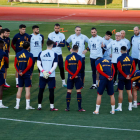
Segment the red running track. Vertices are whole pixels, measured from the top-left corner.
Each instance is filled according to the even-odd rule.
[[[123,12],[120,10],[104,10],[86,9],[73,9],[55,8],[36,8],[18,7],[0,7],[0,20],[11,20],[16,21],[14,20],[21,21],[47,21],[66,20],[73,20],[77,21],[79,20],[87,22],[87,21],[92,22],[102,22],[129,23],[140,23],[140,11],[136,10],[125,11]]]

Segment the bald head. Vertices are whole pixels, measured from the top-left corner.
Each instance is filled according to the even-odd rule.
[[[121,39],[121,33],[119,32],[118,31],[115,35],[116,41],[120,41]]]
[[[134,33],[137,37],[139,34],[139,28],[140,27],[136,26],[134,28]]]
[[[121,39],[124,39],[125,37],[125,31],[123,30],[120,31],[121,35]]]
[[[121,33],[120,32],[116,32],[116,36],[121,36]]]

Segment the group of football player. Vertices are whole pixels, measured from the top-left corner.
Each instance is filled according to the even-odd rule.
[[[16,86],[18,89],[16,97],[16,104],[15,109],[19,109],[20,104],[20,100],[23,88],[25,85],[26,96],[26,110],[35,109],[30,104],[30,93],[31,83],[35,62],[37,62],[39,77],[38,109],[41,110],[42,106],[43,94],[47,83],[49,89],[50,111],[59,111],[54,106],[54,91],[56,83],[55,76],[55,70],[58,65],[60,72],[60,76],[62,80],[62,86],[67,88],[66,102],[67,106],[65,111],[70,111],[70,103],[72,90],[75,86],[77,93],[78,111],[81,112],[85,111],[81,106],[82,98],[81,93],[81,89],[84,88],[85,70],[85,55],[89,50],[90,54],[90,59],[92,74],[93,83],[90,89],[97,89],[97,93],[96,108],[93,114],[99,114],[100,105],[102,96],[104,91],[106,90],[111,100],[111,109],[110,113],[115,115],[115,111],[122,111],[122,105],[124,85],[128,96],[128,101],[129,103],[128,110],[132,112],[132,107],[137,108],[138,103],[137,102],[137,92],[140,87],[140,71],[136,70],[137,64],[140,70],[140,36],[139,27],[134,27],[134,34],[131,38],[131,41],[125,38],[125,30],[115,33],[115,40],[111,39],[112,35],[112,31],[107,31],[104,37],[100,37],[97,33],[97,29],[95,27],[91,28],[91,36],[90,40],[85,34],[81,34],[81,27],[76,25],[75,30],[75,34],[69,36],[67,40],[65,40],[65,35],[60,32],[60,24],[54,24],[54,31],[49,34],[46,44],[47,48],[43,52],[42,50],[44,42],[44,36],[39,33],[39,26],[36,25],[32,26],[33,33],[29,36],[26,32],[26,25],[21,24],[19,27],[19,32],[13,38],[10,44],[10,31],[8,28],[2,29],[2,26],[0,24],[0,108],[9,108],[2,104],[2,99],[3,89],[11,87],[6,83],[7,72],[7,68],[9,68],[9,61],[10,45],[16,53],[14,64],[16,71]],[[63,64],[62,47],[65,47],[65,44],[70,52],[70,53],[66,58],[65,63],[65,67]],[[117,84],[117,91],[119,92],[118,99],[118,106],[115,110],[115,105],[114,88]],[[67,83],[66,85],[65,78],[65,69],[68,73]],[[89,47],[85,48],[85,43],[87,43]],[[132,50],[131,57],[129,54],[131,49]],[[118,77],[118,83],[117,80],[117,75]]]

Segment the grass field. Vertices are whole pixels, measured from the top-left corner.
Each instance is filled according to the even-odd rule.
[[[55,104],[55,107],[60,110],[57,112],[49,112],[49,105],[48,91],[47,87],[44,93],[43,106],[42,111],[33,110],[25,111],[25,91],[23,91],[19,110],[15,110],[14,108],[16,101],[16,96],[17,88],[15,88],[15,75],[14,77],[15,70],[13,65],[14,61],[14,52],[11,48],[10,57],[10,67],[8,71],[7,83],[11,85],[11,88],[4,91],[3,97],[3,101],[4,105],[9,106],[9,109],[0,109],[0,140],[16,140],[32,139],[63,140],[83,140],[87,139],[108,140],[126,140],[139,139],[140,135],[140,122],[139,115],[140,117],[140,112],[139,108],[135,109],[131,112],[128,111],[128,104],[126,91],[124,91],[123,112],[118,112],[114,115],[109,114],[110,108],[110,99],[105,90],[102,98],[102,102],[99,115],[94,115],[91,113],[95,110],[97,91],[89,89],[92,84],[92,76],[90,64],[89,51],[86,55],[86,68],[85,83],[85,87],[82,91],[82,98],[83,96],[82,106],[87,112],[78,112],[77,110],[78,108],[75,89],[73,90],[72,95],[71,103],[69,112],[65,112],[66,104],[66,88],[62,88],[61,81],[59,73],[59,69],[57,67],[56,74]],[[115,29],[118,31],[122,30],[122,29],[126,31],[126,38],[130,39],[134,32],[128,32],[128,30],[132,30],[135,25],[131,24],[114,24],[74,23],[67,22],[63,23],[60,23],[61,27],[69,31],[64,33],[67,39],[69,35],[74,34],[74,28],[76,25],[80,25],[82,29],[82,33],[91,38],[90,29],[94,26],[97,28],[98,34],[103,37],[106,31],[109,30],[111,31]],[[9,21],[0,21],[0,24],[5,28],[6,27],[10,29],[11,31],[10,39],[18,32],[18,25],[22,23],[27,24],[27,33],[30,34],[32,33],[31,26],[37,23],[40,27],[40,33],[45,36],[45,42],[46,42],[48,34],[53,31],[54,23],[46,22],[39,22]],[[38,84],[39,80],[37,72],[37,67],[35,67],[32,83],[31,94],[31,105],[37,109],[37,104],[38,89],[39,91]],[[66,47],[63,50],[63,57],[66,57],[69,53]],[[116,108],[118,103],[117,99],[118,93],[115,93],[116,103]],[[140,100],[140,97],[138,93],[138,100]],[[44,50],[46,47],[44,43]],[[114,35],[111,37],[114,39]],[[67,79],[67,72],[66,74],[65,74]],[[15,119],[13,120],[7,120],[9,119]],[[114,87],[115,89],[118,87]]]
[[[22,6],[29,7],[58,7],[58,4],[48,3],[38,3],[24,2],[25,3],[19,2],[12,2],[12,5],[10,1],[8,4],[8,0],[1,0],[0,3],[1,6],[19,6],[20,8],[20,6],[24,7]],[[97,1],[96,5],[82,5],[70,4],[72,5],[66,4],[59,4],[59,7],[62,8],[105,8],[105,4],[105,0],[97,0]],[[122,8],[122,0],[107,0],[107,6],[106,8],[115,8],[119,9]]]

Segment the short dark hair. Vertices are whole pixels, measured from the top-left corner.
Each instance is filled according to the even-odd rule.
[[[0,35],[5,32],[4,29],[1,29],[0,31]]]
[[[76,26],[75,29],[78,28],[82,28],[80,26]]]
[[[26,28],[26,25],[22,24],[20,26],[19,24],[19,29]]]
[[[4,43],[4,41],[2,40],[0,40],[0,49],[3,49]]]
[[[30,43],[27,41],[26,40],[23,44],[23,49],[28,49],[30,47]]]
[[[3,26],[1,25],[0,25],[1,28]]]
[[[96,30],[96,31],[98,30],[94,27],[92,27],[91,30]]]
[[[46,44],[48,45],[46,46],[50,46],[54,44],[55,43],[51,40],[48,40]]]
[[[106,34],[107,35],[108,35],[112,36],[112,32],[111,31],[107,31]]]
[[[79,49],[78,45],[74,45],[73,47],[73,51],[77,51]]]
[[[4,31],[9,32],[11,31],[7,28],[5,28]]]
[[[34,25],[33,27],[32,25],[32,29],[39,28],[39,26],[38,25]]]
[[[127,51],[127,50],[126,46],[122,46],[121,49],[121,51]]]
[[[60,24],[56,23],[55,26],[59,26],[60,28]]]

